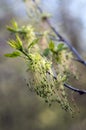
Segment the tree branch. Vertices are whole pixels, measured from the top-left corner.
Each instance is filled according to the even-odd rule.
[[[49,26],[53,31],[59,39],[59,41],[61,41],[66,44],[73,53],[73,55],[74,53],[77,58],[76,61],[77,61],[86,66],[86,61],[84,61],[80,54],[78,52],[73,46],[72,44],[71,44],[62,36],[60,34],[51,23],[49,19],[46,17],[46,22],[47,22]],[[43,13],[42,9],[37,5],[36,0],[32,0],[35,4],[37,8],[40,12],[41,13]]]
[[[65,83],[64,84],[65,87],[70,89],[74,91],[79,93],[80,95],[85,94],[86,94],[86,90],[82,90],[74,87]]]
[[[86,90],[82,90],[74,87],[65,83],[64,82],[64,87],[65,87],[72,90],[73,91],[79,93],[81,95],[86,94]],[[56,81],[57,79],[57,77],[53,75],[48,71],[47,72],[48,74],[52,76]]]
[[[81,63],[86,66],[86,61],[84,61],[80,54],[78,52],[72,45],[72,44],[69,43],[64,37],[59,34],[61,33],[58,33],[58,32],[55,28],[51,23],[49,19],[47,18],[46,17],[46,22],[47,22],[49,26],[59,39],[59,41],[61,41],[66,44],[69,48],[75,55],[77,58],[78,59],[74,59],[77,61]],[[69,85],[65,83],[64,82],[64,87],[65,87],[71,90],[80,94],[80,95],[85,94],[86,94],[86,90],[82,90]],[[41,13],[43,13],[42,9],[37,5],[36,0],[32,0],[35,4],[37,8],[40,12]],[[56,76],[53,75],[49,72],[47,72],[50,76],[51,74],[55,80],[57,80]],[[56,38],[55,40],[57,40]]]

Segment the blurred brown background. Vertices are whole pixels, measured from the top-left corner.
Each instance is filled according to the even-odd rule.
[[[28,18],[25,10],[25,6],[22,0],[0,0],[0,130],[78,130],[86,130],[86,95],[81,96],[75,93],[73,94],[77,104],[80,110],[79,114],[76,109],[76,114],[75,118],[73,118],[67,113],[61,110],[61,108],[56,104],[51,107],[48,107],[41,98],[40,98],[33,93],[29,91],[28,86],[27,88],[25,78],[26,76],[26,67],[24,63],[20,58],[14,59],[12,59],[4,57],[4,54],[12,51],[10,47],[7,44],[7,40],[9,39],[10,35],[6,29],[6,27],[10,22],[12,18],[15,18],[18,23],[22,25],[26,23],[29,23],[29,18]],[[50,0],[42,0],[40,5],[44,10],[44,11],[52,13],[53,17],[51,19],[52,22],[56,28],[60,31],[62,35],[66,37],[75,47],[85,59],[86,53],[86,20],[85,16],[86,8],[86,1],[84,0],[78,0],[74,1],[68,0],[61,1],[57,0],[51,0],[51,2],[48,1]],[[80,75],[80,77],[79,81],[75,82],[76,81],[71,81],[73,85],[78,87],[76,88],[86,89],[86,67],[84,67],[78,63],[77,64]]]

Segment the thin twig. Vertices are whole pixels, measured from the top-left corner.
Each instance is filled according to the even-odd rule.
[[[69,43],[71,42],[69,42],[61,35],[60,34],[51,23],[49,19],[47,18],[46,17],[46,22],[47,22],[49,26],[53,31],[59,39],[59,41],[61,41],[67,45],[72,52],[76,55],[77,59],[76,61],[80,62],[81,63],[86,66],[86,61],[84,61],[80,54],[78,52],[73,46],[73,45]],[[36,0],[32,0],[35,4],[37,8],[40,12],[41,13],[43,13],[42,9],[37,5]]]
[[[79,93],[81,95],[86,94],[86,90],[82,90],[74,87],[65,83],[64,82],[64,86],[69,89],[70,89],[75,92]],[[52,74],[48,71],[47,72],[48,74],[52,76],[56,81],[57,79],[57,77]]]
[[[64,39],[66,38],[62,38],[64,37],[60,35],[54,27],[53,27],[48,19],[46,19],[47,22],[50,27],[56,35],[58,38],[59,36],[59,41],[61,41],[66,44],[69,48],[76,56],[78,59],[76,60],[86,66],[86,61],[84,61],[80,54],[78,52],[72,45],[73,44],[71,44],[66,40]]]
[[[80,95],[85,94],[86,94],[86,90],[83,90],[73,87],[72,86],[65,83],[64,84],[65,87],[70,89],[74,91],[79,93]]]
[[[47,22],[49,26],[53,31],[59,39],[59,41],[61,41],[67,45],[71,51],[75,54],[77,58],[76,61],[80,62],[81,63],[86,66],[86,61],[84,61],[80,54],[78,52],[72,45],[72,44],[69,43],[64,37],[59,34],[61,33],[58,33],[58,32],[55,28],[51,23],[49,19],[47,18],[46,17],[46,22]],[[80,94],[80,95],[85,94],[86,94],[86,90],[82,90],[69,85],[65,83],[64,82],[64,87],[71,89],[71,90],[76,92]],[[40,12],[41,13],[43,13],[42,9],[38,6],[35,0],[32,0],[35,4],[37,8]],[[52,75],[55,80],[57,80],[56,76]],[[46,72],[50,75],[52,74],[50,72]]]

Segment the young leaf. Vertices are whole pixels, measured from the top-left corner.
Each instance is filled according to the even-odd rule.
[[[14,20],[11,21],[12,26],[10,27],[11,26],[7,26],[7,29],[12,32],[14,32],[18,29],[18,25],[16,21]]]
[[[57,50],[57,51],[61,51],[65,49],[68,49],[63,45],[65,44],[61,43],[59,45],[58,43]]]
[[[55,46],[53,41],[51,40],[49,44],[49,49],[52,51],[54,51]]]
[[[22,46],[22,42],[18,35],[16,35],[16,41],[18,42],[19,46]]]
[[[7,26],[7,29],[11,32],[16,32],[13,30],[15,29],[9,26]]]
[[[50,51],[49,48],[46,48],[43,53],[44,56],[48,56]]]
[[[16,42],[14,40],[10,40],[7,42],[11,47],[16,49]]]
[[[12,53],[5,54],[6,57],[15,58],[19,56],[20,56],[20,52],[16,51]]]
[[[37,39],[33,40],[33,42],[28,46],[28,50],[29,49],[34,46],[34,45],[38,43],[39,39],[38,37]]]
[[[11,20],[13,21],[11,22],[14,29],[18,29],[18,25],[16,21],[15,20]]]
[[[16,40],[9,40],[8,43],[11,47],[19,50],[22,50],[22,42],[18,35],[16,35]]]

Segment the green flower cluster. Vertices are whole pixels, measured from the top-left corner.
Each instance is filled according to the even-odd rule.
[[[66,81],[67,82],[70,76],[75,77],[73,78],[78,78],[76,72],[76,66],[74,64],[73,62],[72,64],[73,60],[72,61],[73,57],[72,53],[67,50],[66,48],[65,50],[63,50],[59,52],[58,53],[57,55],[53,55],[52,58],[54,60],[52,60],[54,68],[55,68],[57,74],[61,73],[60,74],[63,78],[64,76],[64,81]]]
[[[61,107],[67,111],[71,111],[72,113],[72,110],[68,102],[67,97],[65,93],[64,86],[63,87],[65,76],[61,77],[60,73],[57,77],[54,77],[53,72],[51,68],[52,68],[52,66],[51,62],[50,62],[39,54],[37,53],[33,54],[30,54],[31,62],[30,60],[28,67],[29,65],[28,73],[33,77],[31,78],[33,79],[29,80],[29,83],[30,87],[33,87],[33,89],[37,94],[38,95],[44,99],[46,103],[48,103],[50,105],[54,102],[58,102],[61,106]]]
[[[54,46],[56,45],[52,42],[54,41],[50,41],[49,46],[50,47],[46,49],[46,54],[48,54],[44,56],[41,52],[40,48],[38,49],[36,48],[38,44],[39,40],[39,38],[35,36],[34,29],[33,30],[32,26],[24,26],[20,28],[18,26],[16,22],[13,22],[12,27],[8,27],[8,30],[15,34],[15,36],[16,40],[9,40],[8,44],[17,51],[12,52],[14,53],[5,54],[5,56],[13,58],[14,57],[21,56],[23,55],[25,60],[27,61],[28,73],[28,83],[30,88],[36,92],[36,94],[43,98],[47,104],[48,103],[50,105],[54,102],[58,102],[63,109],[72,113],[72,109],[69,104],[64,87],[64,83],[68,80],[68,75],[70,71],[71,62],[72,54],[67,51],[67,48],[64,47],[64,44],[58,44],[58,46]],[[47,55],[50,55],[50,58],[46,59]],[[22,37],[23,34],[24,40]],[[26,47],[25,44],[26,43]],[[26,39],[26,42],[25,41]],[[56,75],[58,76],[55,76]]]

